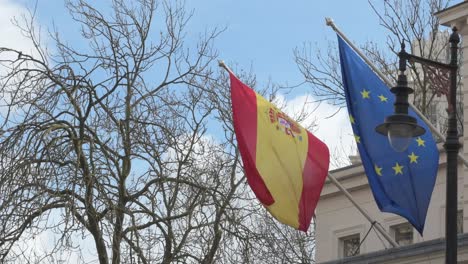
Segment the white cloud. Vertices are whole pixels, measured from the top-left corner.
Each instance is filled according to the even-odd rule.
[[[0,47],[8,47],[23,51],[25,53],[32,54],[34,49],[33,43],[21,33],[17,26],[14,25],[13,21],[16,17],[20,22],[22,15],[28,14],[27,9],[23,6],[10,0],[0,0],[0,36],[2,36],[0,39]]]
[[[348,156],[356,153],[352,129],[349,121],[348,114],[346,109],[342,109],[324,102],[320,103],[313,102],[313,97],[307,94],[303,94],[291,99],[287,100],[281,95],[278,96],[277,103],[280,105],[285,105],[284,111],[289,115],[293,117],[298,115],[302,111],[310,114],[300,124],[305,127],[313,127],[310,131],[327,145],[330,149],[331,159],[330,170],[349,165]]]
[[[77,231],[72,233],[69,238],[63,238],[61,232],[65,227],[61,221],[64,216],[59,214],[61,213],[56,211],[50,215],[48,220],[43,220],[43,224],[47,223],[48,226],[54,226],[55,232],[51,230],[35,233],[26,230],[18,242],[12,247],[10,256],[15,256],[15,263],[77,263],[97,263],[97,257],[94,252],[94,242],[90,235],[84,235]],[[66,239],[66,243],[69,247],[50,255],[48,253],[56,250],[56,246],[60,238]]]
[[[26,37],[19,27],[14,23],[24,24],[24,18],[29,16],[28,10],[23,6],[11,0],[0,0],[0,37],[0,47],[5,48],[9,48],[20,51],[24,54],[27,54],[37,56],[38,54],[32,41]],[[19,56],[15,53],[11,52],[0,52],[0,83],[7,78],[3,78],[8,74],[9,69],[13,67],[12,61],[13,61]],[[0,122],[2,118],[1,114],[5,114],[6,108],[5,103],[7,105],[10,97],[9,91],[5,90],[0,95]],[[35,26],[37,30],[39,28]]]

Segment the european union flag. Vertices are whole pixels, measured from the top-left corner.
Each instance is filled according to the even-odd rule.
[[[344,85],[349,116],[358,148],[369,183],[378,206],[381,211],[397,214],[405,218],[422,234],[429,204],[436,178],[439,162],[439,153],[428,127],[410,108],[409,114],[417,119],[418,124],[427,129],[425,134],[412,140],[406,152],[397,152],[392,149],[386,137],[377,133],[375,127],[384,122],[385,117],[393,114],[394,96],[383,82],[359,56],[338,36],[343,84]]]

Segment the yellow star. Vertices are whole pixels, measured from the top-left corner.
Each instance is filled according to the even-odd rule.
[[[357,143],[360,143],[360,136],[356,135],[354,135],[355,139]]]
[[[378,167],[376,163],[374,166],[375,172],[378,174],[376,175],[382,176],[382,167]]]
[[[410,156],[409,154],[408,156],[410,159],[410,163],[417,163],[417,158],[418,160],[419,156],[415,155],[413,151]]]
[[[416,140],[418,144],[418,146],[422,146],[425,147],[425,141],[420,137],[419,136]]]
[[[365,90],[361,91],[362,98],[370,98],[370,97],[369,94],[370,96],[370,91],[368,91],[364,89]]]
[[[382,103],[383,102],[387,102],[388,98],[383,95],[380,95],[378,96]]]
[[[351,115],[349,115],[350,121],[352,124],[355,124],[355,120],[353,116]]]
[[[395,175],[399,174],[403,174],[403,171],[402,170],[404,166],[402,166],[397,163],[396,164],[394,167],[391,167],[394,169],[395,173]]]

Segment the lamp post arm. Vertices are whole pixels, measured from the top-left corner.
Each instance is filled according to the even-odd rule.
[[[403,51],[399,53],[399,56],[403,57],[409,61],[416,62],[425,65],[433,66],[438,68],[442,68],[448,70],[452,70],[453,68],[457,68],[457,65],[455,65],[444,63],[439,62],[424,58],[411,54],[408,53],[404,51]]]

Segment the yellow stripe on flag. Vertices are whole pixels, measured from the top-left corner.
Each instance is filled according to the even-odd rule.
[[[257,137],[256,162],[258,171],[275,201],[273,204],[267,207],[271,214],[284,223],[299,228],[299,202],[301,198],[303,183],[303,170],[308,150],[308,138],[306,130],[285,115],[272,104],[256,93],[257,103]]]

